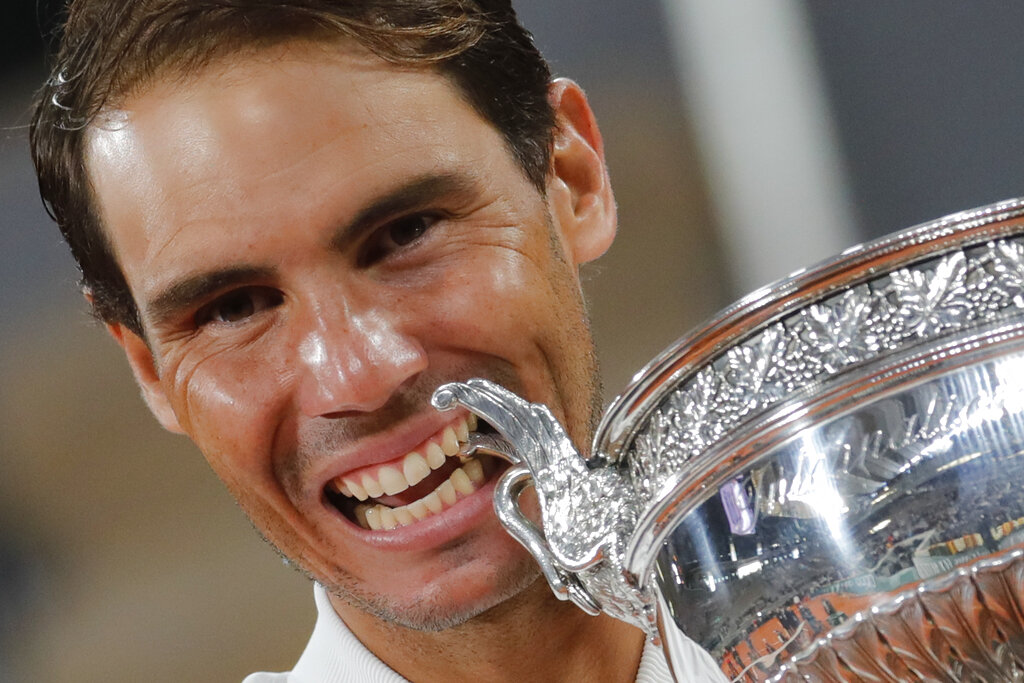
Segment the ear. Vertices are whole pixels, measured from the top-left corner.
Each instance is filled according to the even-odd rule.
[[[161,383],[151,351],[143,339],[122,324],[106,324],[109,333],[124,351],[135,378],[141,390],[142,396],[152,413],[164,428],[175,433],[183,434],[184,430],[180,427],[179,423]]]
[[[617,214],[604,157],[603,143],[592,111],[581,88],[569,79],[555,79],[549,87],[549,100],[555,112],[556,122],[552,160],[552,172],[549,177],[548,192],[554,216],[560,227],[570,254],[577,265],[596,259],[608,249],[614,237],[617,224]]]

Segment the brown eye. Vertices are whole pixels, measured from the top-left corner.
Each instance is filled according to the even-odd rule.
[[[440,219],[436,215],[428,214],[412,214],[391,221],[382,226],[367,242],[360,259],[361,265],[369,265],[387,257],[391,253],[403,247],[409,246],[421,238]]]
[[[406,246],[423,235],[431,225],[435,222],[434,218],[422,215],[413,215],[398,220],[391,223],[388,227],[388,234],[392,242],[398,246]]]
[[[265,310],[272,308],[281,303],[282,299],[280,293],[264,288],[247,288],[235,291],[220,297],[199,311],[196,317],[197,324],[214,323],[232,324],[243,321]]]

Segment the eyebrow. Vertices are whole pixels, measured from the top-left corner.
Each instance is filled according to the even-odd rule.
[[[467,199],[478,194],[478,183],[468,174],[446,172],[421,175],[375,199],[349,222],[340,227],[332,236],[330,242],[331,248],[341,250],[364,233],[390,218],[420,208],[441,197],[453,197]],[[271,277],[275,271],[272,267],[240,265],[186,276],[161,290],[146,307],[149,318],[157,325],[175,316],[178,312],[229,287]]]
[[[443,197],[454,197],[460,199],[468,199],[478,194],[478,185],[474,178],[464,173],[445,172],[426,174],[417,177],[376,199],[368,206],[360,211],[354,219],[337,230],[331,240],[332,248],[342,249],[364,233],[393,217],[424,207],[433,201]]]

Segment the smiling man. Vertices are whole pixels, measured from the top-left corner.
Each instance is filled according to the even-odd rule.
[[[588,445],[599,404],[597,372],[580,290],[577,266],[601,255],[614,236],[616,218],[598,131],[582,91],[570,81],[554,80],[506,1],[492,0],[278,0],[79,0],[71,5],[56,70],[41,96],[31,134],[42,193],[81,267],[86,297],[126,354],[145,399],[162,426],[191,438],[264,536],[317,583],[318,622],[309,646],[292,674],[253,674],[251,681],[661,680],[668,675],[663,661],[638,630],[606,617],[591,617],[553,597],[528,554],[502,530],[490,501],[502,463],[459,456],[460,444],[477,425],[468,413],[440,414],[428,405],[433,389],[446,382],[484,376],[552,409],[579,446]]]

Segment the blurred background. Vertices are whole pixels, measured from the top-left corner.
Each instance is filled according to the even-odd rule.
[[[620,212],[620,237],[608,256],[585,273],[609,399],[657,352],[735,297],[855,243],[955,211],[1023,194],[1022,113],[1024,109],[1024,5],[993,0],[957,1],[715,0],[518,0],[519,13],[560,75],[572,75],[586,88],[600,121]],[[310,587],[262,544],[196,452],[185,440],[162,433],[147,413],[116,348],[87,314],[76,288],[76,271],[38,200],[26,140],[32,91],[46,78],[45,43],[61,7],[58,0],[8,0],[0,27],[0,414],[0,681],[235,681],[254,669],[288,669],[302,649],[314,618]]]

